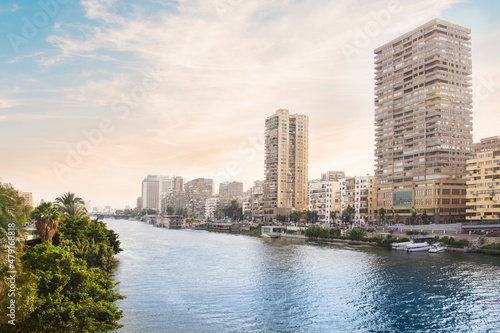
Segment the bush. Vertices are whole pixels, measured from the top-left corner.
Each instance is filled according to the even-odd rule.
[[[360,228],[356,228],[352,230],[351,231],[349,234],[349,239],[359,241],[363,240],[363,239],[366,235],[366,229]]]
[[[492,244],[485,246],[481,247],[478,251],[479,253],[483,253],[493,255],[500,255],[500,244]]]
[[[459,248],[464,248],[468,246],[469,245],[469,241],[466,239],[461,239],[463,240],[455,241],[451,241],[449,244],[450,247]]]
[[[399,238],[398,237],[397,242],[406,242],[410,241],[410,239],[406,237],[401,237],[403,238]]]
[[[500,233],[498,232],[491,232],[487,234],[486,237],[500,237]]]
[[[418,231],[412,230],[407,230],[406,233],[406,235],[410,235],[408,236],[414,235],[418,235],[419,233]]]
[[[394,229],[390,229],[388,232],[392,234],[393,232],[394,234]]]

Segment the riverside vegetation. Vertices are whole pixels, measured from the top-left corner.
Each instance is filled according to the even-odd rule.
[[[110,277],[116,264],[114,255],[121,251],[117,235],[102,222],[91,220],[86,214],[82,199],[76,197],[71,193],[64,194],[55,200],[55,205],[43,202],[31,212],[41,243],[29,248],[20,239],[24,231],[21,226],[26,212],[23,201],[9,184],[0,184],[0,232],[4,241],[8,225],[15,223],[17,236],[15,252],[15,297],[8,293],[12,275],[6,257],[6,247],[2,246],[0,276],[3,283],[0,286],[0,332],[107,332],[121,327],[118,321],[123,315],[113,302],[125,298],[114,291],[115,284]],[[7,308],[12,302],[15,298],[15,320],[9,323]]]

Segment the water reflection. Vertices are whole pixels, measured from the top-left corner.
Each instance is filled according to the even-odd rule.
[[[126,325],[120,332],[363,332],[435,331],[472,332],[494,331],[500,329],[499,281],[500,266],[498,258],[456,253],[438,254],[394,252],[383,248],[338,244],[255,238],[198,231],[186,231],[159,229],[137,222],[109,221],[110,226],[119,233],[124,251],[118,255],[120,262],[115,275],[120,282],[119,291],[129,298],[118,303],[126,316],[121,322]]]

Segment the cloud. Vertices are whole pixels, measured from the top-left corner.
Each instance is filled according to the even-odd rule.
[[[279,108],[288,108],[293,113],[307,114],[310,118],[310,170],[316,173],[328,171],[328,165],[346,168],[349,175],[373,173],[373,49],[411,29],[432,19],[460,1],[400,1],[397,13],[392,13],[388,22],[347,60],[341,45],[354,45],[355,34],[376,21],[376,15],[389,10],[388,1],[290,1],[240,1],[236,0],[206,1],[179,1],[175,9],[152,12],[131,9],[125,14],[122,0],[83,0],[82,4],[86,19],[82,22],[59,22],[46,41],[54,48],[40,60],[49,73],[67,71],[57,90],[63,111],[72,102],[93,115],[113,118],[116,128],[77,171],[85,174],[97,169],[98,162],[112,159],[122,166],[133,165],[135,175],[157,172],[202,177],[223,169],[229,160],[237,160],[246,170],[238,176],[249,186],[252,180],[263,177],[263,162],[259,153],[249,161],[237,153],[238,147],[257,135],[264,125],[264,119]],[[147,68],[158,69],[159,87],[147,91],[146,95],[129,113],[125,119],[118,119],[109,108],[113,100],[130,98],[133,89],[142,84]],[[42,106],[39,114],[52,114]],[[67,146],[79,143],[67,139]],[[64,159],[64,148],[59,154]]]

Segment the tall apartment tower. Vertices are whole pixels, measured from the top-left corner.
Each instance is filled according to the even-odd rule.
[[[160,193],[161,195],[160,186],[160,178],[156,175],[149,175],[142,181],[142,209],[149,209],[160,210]]]
[[[294,210],[303,210],[308,208],[308,119],[307,115],[289,114],[288,110],[280,109],[273,115],[268,117],[265,122],[265,177],[263,189],[263,214],[265,219],[269,221],[280,215],[285,215]]]
[[[375,146],[375,171],[376,183],[383,192],[393,192],[379,194],[379,202],[384,207],[394,210],[394,206],[402,205],[400,214],[409,214],[419,209],[439,214],[440,204],[437,198],[430,196],[416,202],[415,198],[415,187],[442,187],[448,184],[455,184],[462,194],[467,158],[471,152],[472,138],[472,121],[471,56],[470,29],[437,19],[435,19],[397,38],[375,50],[375,129],[376,133]],[[465,207],[447,207],[449,214],[463,211]],[[435,182],[444,179],[451,180],[445,184]],[[421,201],[430,204],[418,207]],[[406,192],[401,195],[395,192]]]

